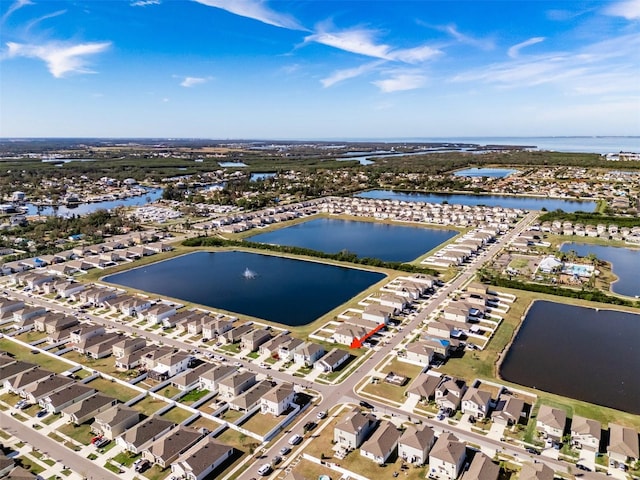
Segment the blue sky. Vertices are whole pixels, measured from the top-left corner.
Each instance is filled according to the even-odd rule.
[[[0,137],[174,137],[299,139],[570,135],[640,135],[640,0],[583,1],[383,0],[377,1],[299,0],[295,1],[225,0],[0,0]]]

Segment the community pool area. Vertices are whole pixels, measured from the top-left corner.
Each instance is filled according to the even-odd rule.
[[[562,270],[562,273],[575,276],[584,278],[588,278],[592,276],[595,270],[594,266],[590,265],[570,263],[565,263]]]

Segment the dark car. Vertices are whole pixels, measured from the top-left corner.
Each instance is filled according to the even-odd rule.
[[[280,455],[286,455],[291,452],[291,448],[287,446],[285,446],[280,449]]]
[[[135,471],[141,473],[147,470],[151,465],[150,461],[145,459],[141,462],[135,467]]]
[[[39,418],[46,416],[49,413],[48,410],[44,409],[41,409],[41,410],[37,412],[36,416]]]
[[[313,430],[318,425],[314,422],[310,421],[311,422],[307,422],[303,427],[303,430],[306,432]]]
[[[374,409],[375,407],[371,404],[365,401],[360,401],[359,404],[361,407],[369,409]]]
[[[530,448],[526,448],[526,451],[531,454],[538,455],[540,455],[540,451],[534,448],[528,447]]]
[[[576,464],[576,468],[580,470],[587,471],[591,472],[591,469],[584,465],[580,464]]]

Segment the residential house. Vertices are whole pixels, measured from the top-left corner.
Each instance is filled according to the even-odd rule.
[[[293,359],[295,363],[303,365],[307,367],[311,366],[325,354],[324,346],[315,343],[309,342],[305,342],[302,346],[293,353]]]
[[[273,356],[274,353],[277,353],[280,346],[290,341],[293,337],[287,333],[280,333],[263,344],[259,347],[258,351],[260,355],[264,355]]]
[[[402,434],[398,442],[398,456],[407,462],[416,465],[422,465],[427,462],[429,453],[435,442],[435,435],[433,430],[429,426],[424,426],[420,429],[410,424]]]
[[[55,374],[47,370],[37,367],[38,368],[27,369],[10,378],[6,379],[3,383],[3,386],[11,393],[24,396],[26,389],[35,384],[51,377]]]
[[[24,397],[30,404],[39,404],[40,401],[47,396],[74,383],[74,379],[62,375],[54,374],[26,387],[23,392],[24,393]]]
[[[419,340],[422,344],[432,349],[434,353],[434,355],[438,355],[443,358],[448,358],[453,348],[453,340],[443,338],[435,337],[428,335],[424,335]]]
[[[25,305],[22,309],[16,310],[12,312],[13,319],[15,322],[19,322],[26,326],[27,325],[33,325],[35,318],[46,314],[47,312],[46,308],[41,306],[35,306]]]
[[[155,365],[148,373],[149,378],[157,380],[165,380],[174,376],[179,373],[186,371],[195,358],[191,355],[185,352],[178,351],[162,357],[157,360]]]
[[[351,450],[359,448],[377,424],[377,420],[375,416],[370,413],[361,411],[357,408],[343,415],[342,419],[334,428],[334,442],[346,449]]]
[[[547,405],[541,405],[537,416],[536,425],[537,430],[546,438],[550,438],[558,443],[562,439],[566,421],[566,412],[563,410],[554,408]]]
[[[390,307],[384,306],[380,304],[371,304],[366,306],[362,314],[362,318],[376,323],[377,324],[388,324],[391,316],[397,313],[397,309]]]
[[[362,444],[360,451],[361,455],[380,464],[384,464],[391,455],[396,451],[401,433],[393,423],[383,420],[371,437]]]
[[[9,384],[4,383],[11,380],[22,372],[38,368],[35,364],[30,363],[21,361],[13,361],[15,362],[7,363],[0,367],[0,381],[6,389]]]
[[[260,405],[262,398],[272,389],[274,385],[271,381],[265,380],[261,380],[234,398],[227,401],[230,409],[234,410],[247,412],[255,407]]]
[[[188,480],[203,480],[233,455],[234,451],[233,447],[220,443],[209,437],[206,438],[178,457],[176,461],[171,464],[171,473],[180,478],[184,477]]]
[[[200,378],[202,375],[215,368],[215,365],[205,362],[194,368],[191,368],[184,372],[172,378],[171,385],[182,391],[188,390],[194,387],[200,383]]]
[[[7,298],[0,298],[0,317],[4,317],[6,314],[23,309],[25,305],[24,301]]]
[[[391,307],[394,311],[398,312],[404,309],[408,304],[407,299],[402,296],[391,294],[384,294],[379,299],[380,305],[386,307]]]
[[[93,337],[85,341],[84,348],[84,353],[88,356],[94,359],[98,359],[106,357],[112,354],[113,345],[119,343],[122,339],[124,335],[112,332]]]
[[[524,409],[525,409],[525,404],[523,400],[509,395],[502,394],[498,399],[494,410],[491,416],[493,421],[498,424],[506,426],[511,426],[519,423],[522,418],[526,416]]]
[[[43,316],[39,317],[34,320],[34,329],[38,331],[45,332],[51,334],[78,325],[79,321],[75,317],[69,316],[63,313],[56,313],[48,312]]]
[[[249,332],[254,328],[251,322],[247,322],[231,329],[218,336],[218,340],[226,344],[230,344],[239,342],[241,340],[242,336]],[[204,333],[204,326],[203,331]]]
[[[461,442],[451,433],[443,433],[438,438],[430,452],[429,457],[429,468],[428,477],[433,479],[454,480],[460,475],[466,456],[466,449],[465,444]]]
[[[40,405],[45,409],[54,414],[59,412],[63,409],[88,397],[96,393],[96,390],[88,386],[74,383],[67,386],[66,387],[51,394],[41,400]]]
[[[237,368],[230,365],[220,365],[200,375],[199,380],[199,390],[208,390],[214,393],[218,391],[220,381],[236,372]]]
[[[350,353],[347,351],[339,349],[332,349],[329,353],[319,360],[314,364],[314,368],[318,369],[324,372],[332,372],[340,369],[343,364],[348,361],[350,357]]]
[[[481,452],[476,452],[470,465],[468,470],[462,475],[462,480],[498,480],[500,471],[500,466],[492,461],[493,460]]]
[[[610,460],[614,460],[620,463],[630,463],[639,460],[639,444],[638,433],[635,429],[611,423],[609,425],[609,445],[607,450]]]
[[[203,435],[195,429],[179,426],[156,440],[143,451],[143,457],[163,469],[168,467],[177,459],[179,455],[192,447],[202,439]]]
[[[407,397],[411,398],[412,396],[416,397],[417,401],[426,402],[435,399],[435,395],[436,389],[442,380],[440,376],[435,376],[428,373],[420,373],[412,382],[406,392]]]
[[[476,387],[470,387],[465,393],[462,399],[462,412],[465,414],[469,414],[477,418],[484,418],[488,416],[489,409],[491,401],[491,394],[487,391],[480,390]]]
[[[124,432],[132,427],[140,421],[140,414],[137,410],[122,404],[117,404],[112,407],[96,415],[91,428],[93,432],[103,436],[109,440],[113,440]]]
[[[434,355],[434,351],[431,347],[424,343],[419,341],[409,343],[405,351],[405,357],[406,361],[417,364],[424,367],[428,366],[431,362]]]
[[[119,402],[114,398],[98,392],[93,395],[62,409],[62,416],[75,425],[79,425],[84,423],[93,418],[98,414],[115,406]]]
[[[140,453],[152,443],[173,429],[176,425],[172,422],[153,415],[146,420],[133,426],[127,430],[120,436],[116,440],[116,444],[120,446],[124,449],[135,454]]]
[[[233,323],[229,321],[218,318],[214,318],[204,314],[201,318],[200,329],[201,329],[203,338],[207,338],[211,340],[216,339],[220,336],[225,334],[233,329]],[[197,333],[197,326],[192,329],[190,324],[188,332],[191,334]]]
[[[447,339],[451,337],[455,329],[451,324],[444,322],[436,321],[432,321],[428,323],[427,334]]]
[[[546,464],[539,462],[535,463],[524,463],[522,466],[519,477],[519,480],[554,480],[554,473],[553,469],[549,467]]]
[[[460,379],[445,377],[436,389],[435,396],[435,402],[439,407],[455,411],[459,408],[463,397],[467,389],[465,381]]]
[[[117,359],[121,359],[126,356],[145,347],[146,345],[146,341],[144,337],[126,337],[118,342],[112,345],[112,352],[113,356]]]
[[[144,317],[148,323],[153,324],[158,324],[163,323],[164,327],[169,327],[172,325],[165,325],[163,322],[176,314],[176,309],[174,305],[170,305],[162,303],[158,303],[148,308],[144,313]]]
[[[173,348],[166,346],[162,346],[158,347],[154,345],[146,347],[144,348],[149,350],[141,357],[140,362],[141,367],[147,370],[151,370],[157,365],[159,360],[166,356],[173,354],[175,350]]]
[[[82,323],[79,328],[75,329],[70,336],[70,342],[74,344],[74,345],[78,345],[82,342],[92,337],[97,335],[101,335],[105,333],[104,327],[100,325],[96,325],[88,323]]]
[[[601,423],[598,421],[577,415],[574,416],[571,422],[571,441],[574,446],[578,448],[584,448],[595,452],[599,451],[599,447],[601,438]]]
[[[281,360],[289,361],[292,360],[296,351],[304,346],[305,342],[299,338],[289,337],[289,339],[281,343],[277,351],[278,357]]]
[[[229,375],[217,382],[219,394],[221,398],[230,399],[244,392],[256,383],[256,375],[249,372],[236,372],[235,374]]]
[[[365,337],[368,332],[365,328],[353,325],[346,323],[341,323],[335,330],[334,334],[334,338],[335,342],[340,344],[347,345],[351,345],[355,339],[359,339]]]
[[[291,383],[286,382],[272,387],[260,400],[262,414],[271,414],[274,416],[278,416],[285,412],[292,404],[295,398],[296,394]]]
[[[259,329],[251,330],[244,334],[241,338],[241,350],[247,350],[253,352],[258,350],[259,346],[263,344],[273,337],[268,329],[264,328],[265,329]]]

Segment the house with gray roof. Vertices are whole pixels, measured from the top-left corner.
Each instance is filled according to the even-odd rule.
[[[350,357],[350,352],[336,348],[332,350],[326,355],[319,360],[314,364],[314,368],[318,369],[324,372],[332,372],[340,369],[343,364],[348,361]]]
[[[539,462],[537,463],[527,463],[523,464],[519,476],[519,480],[554,480],[554,471],[544,463]]]
[[[218,340],[224,344],[228,344],[240,342],[242,336],[254,329],[252,322],[247,322],[229,330],[222,334],[218,335]],[[203,329],[204,332],[204,326]]]
[[[427,462],[429,453],[435,442],[435,434],[432,428],[425,426],[419,428],[410,424],[402,434],[398,442],[398,456],[407,462],[416,465],[423,465]]]
[[[574,415],[571,422],[571,426],[570,430],[571,434],[571,441],[574,446],[578,448],[583,448],[598,452],[601,438],[601,424],[599,421],[576,415]]]
[[[502,394],[498,399],[494,410],[491,415],[492,420],[498,424],[509,426],[519,423],[521,419],[525,417],[525,402],[521,399],[513,397],[515,396]]]
[[[74,380],[66,376],[54,374],[39,381],[25,388],[24,391],[25,398],[32,404],[36,404],[40,402],[40,400],[53,393],[75,382]]]
[[[134,453],[140,453],[152,443],[173,429],[176,425],[172,422],[153,415],[143,422],[135,425],[127,430],[120,436],[116,438],[116,443],[124,449]]]
[[[286,382],[273,386],[260,400],[262,414],[271,414],[274,416],[278,416],[284,413],[292,404],[295,398],[296,394],[294,390],[293,384]]]
[[[168,467],[177,459],[179,455],[192,447],[202,439],[203,435],[195,429],[181,426],[178,427],[156,440],[143,451],[143,457],[158,465],[163,469]]]
[[[230,399],[239,395],[247,390],[256,383],[256,374],[249,372],[237,372],[218,381],[218,391],[221,398]]]
[[[548,437],[555,441],[559,441],[562,439],[567,417],[565,411],[560,409],[554,408],[547,405],[541,405],[536,420],[536,428],[545,438]]]
[[[477,418],[483,418],[487,417],[491,400],[491,396],[490,392],[478,389],[477,387],[470,387],[465,393],[462,399],[462,412],[465,414],[469,414]]]
[[[466,449],[465,444],[461,442],[452,433],[444,433],[439,436],[432,449],[429,455],[429,469],[428,478],[447,480],[455,480],[460,475],[466,456]]]
[[[406,392],[406,396],[409,397],[416,396],[418,401],[426,402],[434,399],[436,389],[441,382],[441,377],[428,374],[429,373],[420,373],[412,382]]]
[[[43,369],[37,366],[36,368],[23,371],[19,373],[10,379],[5,380],[3,384],[6,389],[15,394],[24,395],[25,390],[30,386],[35,384],[54,375],[52,372]]]
[[[492,461],[489,457],[481,452],[476,452],[470,465],[468,470],[462,475],[462,480],[498,480],[500,470],[500,466]]]
[[[621,463],[630,463],[639,460],[639,442],[638,433],[635,429],[612,423],[609,423],[609,429],[610,439],[607,451],[610,458]]]
[[[49,395],[40,401],[40,405],[51,413],[58,413],[63,409],[84,399],[96,393],[96,390],[90,387],[80,384],[73,383],[64,388]]]
[[[377,424],[377,420],[375,416],[368,412],[364,412],[357,408],[353,408],[350,412],[344,414],[340,422],[334,428],[334,442],[347,449],[352,449],[359,448]]]
[[[305,342],[302,346],[293,353],[293,359],[295,363],[310,367],[325,354],[325,350],[323,346],[316,343],[310,342]]]
[[[206,362],[196,367],[188,369],[188,370],[172,378],[171,385],[177,388],[181,391],[189,390],[191,388],[199,384],[201,375],[215,368],[216,365]]]
[[[39,368],[37,365],[31,363],[20,361],[14,361],[3,365],[0,369],[0,382],[3,382],[4,387],[7,388],[11,384],[4,383],[11,380],[18,375],[23,372],[34,369]]]
[[[233,447],[223,444],[208,436],[206,439],[200,442],[184,453],[180,455],[176,461],[171,464],[171,473],[179,478],[184,477],[189,480],[202,480],[209,475],[233,455],[234,451]]]
[[[267,380],[262,380],[232,399],[228,400],[229,409],[247,412],[256,406],[260,404],[262,398],[273,388],[273,384]]]
[[[253,352],[258,350],[259,346],[265,343],[272,338],[271,332],[266,328],[251,330],[244,334],[241,338],[241,350],[249,350]]]
[[[62,416],[72,423],[78,425],[84,423],[93,418],[98,414],[109,409],[118,403],[116,399],[98,392],[93,395],[62,409]]]
[[[91,427],[92,432],[101,435],[110,440],[114,439],[133,426],[140,421],[140,414],[137,410],[122,404],[117,404],[112,407],[96,415],[93,423]]]
[[[401,433],[392,422],[382,421],[370,438],[364,442],[360,448],[360,454],[366,458],[374,461],[379,464],[384,464],[386,461],[396,450]]]
[[[217,392],[219,388],[219,382],[225,378],[237,372],[237,368],[230,365],[219,365],[208,371],[201,374],[199,378],[199,389],[204,390],[208,390],[212,392]]]

